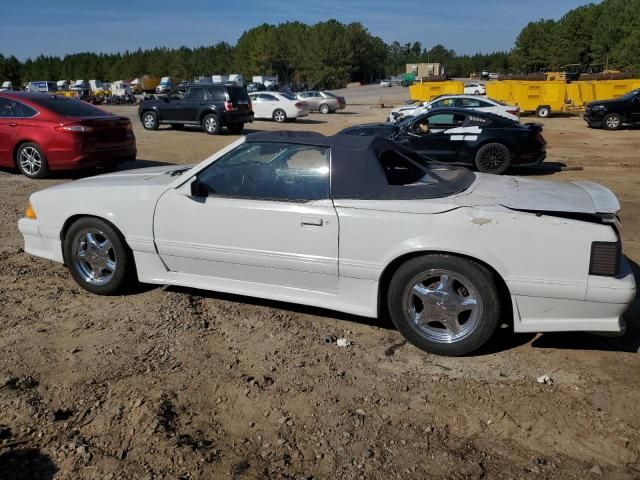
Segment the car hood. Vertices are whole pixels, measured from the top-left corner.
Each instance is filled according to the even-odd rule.
[[[600,100],[587,103],[587,107],[602,106],[616,105],[620,103],[621,103],[621,101],[614,99],[610,99],[612,100]]]
[[[560,182],[509,176],[498,176],[483,174],[476,174],[476,180],[468,190],[456,196],[454,202],[460,206],[502,205],[507,208],[525,211],[591,214],[615,214],[621,209],[618,199],[612,191],[605,187],[596,183],[585,181]]]
[[[178,178],[176,174],[170,174],[173,172],[188,169],[192,167],[191,165],[168,165],[162,166],[127,170],[84,178],[76,181],[59,185],[51,188],[60,190],[91,187],[91,188],[106,187],[124,187],[165,186],[170,184]]]

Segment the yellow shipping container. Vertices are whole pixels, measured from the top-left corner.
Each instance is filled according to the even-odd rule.
[[[428,101],[439,95],[450,94],[462,94],[464,91],[464,84],[460,81],[444,81],[442,82],[421,82],[413,84],[409,87],[410,97],[413,100]]]

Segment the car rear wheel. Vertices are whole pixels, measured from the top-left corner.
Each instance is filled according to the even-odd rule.
[[[325,103],[324,103],[320,105],[319,109],[320,113],[325,114],[327,114],[331,112],[329,105]]]
[[[474,95],[480,95],[480,94],[479,90],[475,90],[474,93]]]
[[[111,295],[120,292],[134,276],[133,258],[121,234],[109,224],[101,219],[90,217],[86,217],[76,221],[69,229],[65,236],[64,245],[64,257],[71,274],[76,282],[83,288],[92,293],[100,295]]]
[[[617,130],[621,128],[622,124],[622,119],[620,115],[611,113],[605,116],[602,123],[605,129],[610,130]]]
[[[20,172],[28,178],[36,179],[40,179],[44,178],[48,175],[49,171],[47,160],[44,153],[39,145],[35,143],[23,143],[16,152],[16,164]]]
[[[489,143],[481,147],[476,154],[475,163],[478,170],[483,173],[501,174],[507,171],[511,164],[511,155],[509,149],[505,146],[499,143]]]
[[[547,118],[551,115],[551,111],[550,107],[546,106],[539,106],[536,111],[536,115],[540,118]]]
[[[244,127],[244,123],[240,123],[236,124],[226,125],[230,133],[235,134],[239,134],[243,131]]]
[[[145,112],[142,117],[142,121],[143,127],[147,130],[157,130],[159,125],[157,114],[154,112]]]
[[[439,255],[426,255],[412,259],[400,266],[393,276],[389,287],[387,300],[391,318],[398,331],[412,344],[425,351],[441,355],[458,356],[467,354],[483,346],[495,331],[500,315],[500,304],[498,292],[491,274],[486,268],[470,260],[454,256],[437,254]]]
[[[208,114],[203,118],[202,125],[204,131],[208,134],[212,135],[221,133],[221,128],[220,122],[217,115],[213,114]]]
[[[287,120],[287,116],[285,111],[281,109],[277,109],[272,113],[273,120],[279,123],[283,123]]]

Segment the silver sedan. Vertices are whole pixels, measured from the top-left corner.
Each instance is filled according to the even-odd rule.
[[[296,94],[298,98],[307,102],[311,111],[318,111],[324,114],[332,113],[338,110],[346,108],[346,102],[344,98],[325,91],[308,91]]]

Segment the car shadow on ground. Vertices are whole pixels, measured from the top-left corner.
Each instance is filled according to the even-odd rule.
[[[521,167],[513,166],[507,173],[511,175],[523,176],[536,175],[534,176],[545,175],[549,175],[554,174],[563,170],[577,168],[575,167],[569,167],[563,163],[550,161],[552,162],[544,162],[535,166]]]
[[[58,469],[49,456],[42,454],[39,450],[31,448],[18,449],[10,450],[0,454],[0,477],[3,480],[53,480]]]
[[[583,332],[546,333],[542,335],[533,342],[531,346],[539,348],[571,349],[628,352],[635,353],[640,352],[640,291],[637,291],[635,298],[623,316],[626,326],[626,333],[622,336],[613,337]],[[640,282],[640,265],[629,259],[637,286]]]
[[[167,291],[201,296],[210,299],[235,302],[250,305],[285,310],[295,313],[329,318],[378,328],[388,331],[397,331],[389,316],[386,312],[378,318],[369,318],[318,307],[307,306],[291,303],[232,294],[175,286],[162,287]],[[499,328],[489,342],[482,348],[470,354],[470,356],[490,355],[515,348],[528,343],[535,338],[535,334],[513,334],[510,321]],[[403,339],[401,345],[396,345],[397,349],[407,342]],[[380,345],[385,348],[394,348],[387,345]]]

